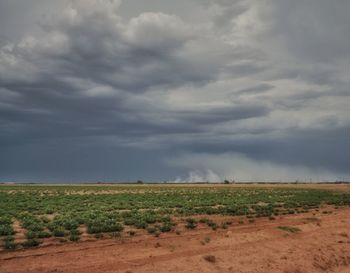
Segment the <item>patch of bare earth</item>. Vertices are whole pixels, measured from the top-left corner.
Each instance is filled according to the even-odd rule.
[[[77,243],[69,243],[61,245],[48,245],[34,249],[9,252],[4,251],[0,252],[0,273],[41,273],[56,272],[73,273],[162,272],[204,272],[267,273],[350,273],[350,208],[333,209],[332,214],[324,214],[320,212],[315,215],[311,213],[279,217],[275,220],[261,219],[252,224],[239,225],[236,220],[227,230],[219,229],[215,232],[202,224],[195,230],[183,230],[179,236],[174,232],[163,234],[158,238],[141,233],[133,237],[125,236],[121,239],[107,239]],[[292,233],[278,228],[279,226],[298,227],[301,231],[297,233]]]
[[[25,240],[25,236],[26,230],[22,228],[20,222],[18,220],[14,220],[13,224],[13,228],[15,232],[15,243],[20,244],[24,242]]]

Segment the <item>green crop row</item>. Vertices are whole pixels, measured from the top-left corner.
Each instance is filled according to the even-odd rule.
[[[129,234],[135,234],[135,230],[129,229],[144,229],[149,233],[158,236],[162,232],[173,231],[175,226],[174,217],[184,218],[185,227],[189,229],[196,228],[198,224],[203,223],[214,229],[219,228],[218,224],[205,217],[198,221],[194,215],[221,215],[246,217],[253,221],[254,217],[268,217],[274,220],[274,216],[306,212],[323,205],[350,206],[350,194],[314,189],[272,188],[195,187],[155,186],[34,186],[0,186],[0,236],[5,248],[13,249],[15,231],[13,227],[16,219],[26,231],[27,240],[23,247],[35,246],[41,243],[44,238],[52,237],[64,237],[72,241],[79,241],[82,228],[86,228],[87,233],[94,234],[98,237],[103,233],[119,234],[128,226]],[[223,223],[220,227],[227,228],[228,223]]]

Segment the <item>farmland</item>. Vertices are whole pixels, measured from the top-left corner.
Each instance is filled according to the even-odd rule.
[[[348,272],[350,265],[350,235],[350,196],[349,185],[189,185],[0,185],[0,272],[61,272],[70,273],[85,272],[188,272],[289,272],[324,272],[322,268],[327,268],[328,272]],[[302,255],[311,256],[309,264],[298,265],[294,260],[303,261]]]
[[[281,215],[289,215],[307,212],[325,205],[340,206],[350,206],[350,194],[319,189],[291,188],[253,188],[234,187],[188,186],[184,187],[168,185],[161,186],[133,185],[109,186],[29,186],[2,186],[0,192],[0,232],[3,248],[9,250],[34,247],[38,246],[47,241],[55,240],[60,243],[80,241],[83,234],[85,238],[93,237],[97,238],[130,236],[144,231],[153,236],[159,236],[163,233],[171,232],[178,233],[191,229],[195,229],[198,225],[206,225],[211,229],[226,228],[234,222],[239,223],[249,222],[253,223],[257,218],[266,217],[272,220]],[[216,222],[209,217],[219,215],[233,218],[226,222]],[[184,227],[180,227],[182,222]]]

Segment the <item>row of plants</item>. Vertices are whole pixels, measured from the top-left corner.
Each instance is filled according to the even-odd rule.
[[[149,233],[158,236],[163,232],[176,231],[174,217],[184,217],[185,227],[189,229],[194,229],[200,224],[205,224],[213,229],[229,227],[229,222],[218,225],[211,220],[205,218],[197,219],[195,215],[221,215],[246,217],[252,221],[257,217],[268,217],[273,220],[275,216],[288,214],[301,213],[317,208],[324,204],[338,206],[350,205],[350,195],[331,191],[308,189],[226,188],[202,187],[145,186],[140,186],[40,186],[22,186],[0,187],[0,236],[5,248],[10,249],[15,245],[13,223],[16,218],[25,230],[27,240],[23,246],[28,247],[40,244],[44,238],[56,237],[73,241],[80,241],[81,229],[85,226],[87,233],[100,237],[102,233],[119,234],[127,228],[130,235],[138,229],[144,229]]]
[[[295,208],[300,207],[311,208],[319,206],[323,202],[336,205],[346,205],[350,204],[349,195],[322,190],[306,189],[241,189],[231,188],[217,189],[213,188],[197,189],[177,188],[169,189],[165,186],[156,190],[151,187],[143,187],[132,192],[124,192],[113,194],[84,194],[72,191],[67,194],[63,191],[50,191],[50,187],[45,187],[41,186],[36,190],[25,191],[26,187],[21,188],[17,191],[8,191],[0,190],[0,197],[3,202],[0,206],[0,211],[13,216],[25,211],[35,214],[46,214],[74,212],[78,213],[91,210],[110,211],[141,209],[169,209],[188,210],[200,207],[209,209],[216,206],[231,207],[243,207],[260,203],[273,204],[282,204],[287,208]]]

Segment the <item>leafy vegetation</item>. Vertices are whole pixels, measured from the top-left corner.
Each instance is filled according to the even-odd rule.
[[[214,230],[219,228],[226,229],[231,225],[231,221],[217,223],[211,219],[211,215],[238,216],[237,223],[241,224],[246,222],[246,217],[251,224],[259,217],[266,217],[273,221],[276,216],[306,212],[312,209],[316,209],[324,205],[333,205],[337,207],[350,205],[350,194],[314,189],[272,188],[241,188],[224,185],[218,187],[208,186],[193,186],[153,185],[140,184],[136,185],[100,186],[28,185],[0,186],[0,239],[4,248],[13,249],[17,247],[13,238],[15,234],[14,225],[15,221],[24,229],[27,240],[22,246],[27,247],[37,246],[46,238],[53,236],[62,241],[80,241],[80,229],[85,228],[88,234],[92,234],[97,238],[102,238],[106,232],[111,236],[120,237],[127,225],[127,232],[137,234],[136,230],[143,230],[157,237],[163,232],[175,232],[180,235],[180,229],[175,228],[176,222],[180,222],[188,229],[196,229],[198,225],[206,225]]]

